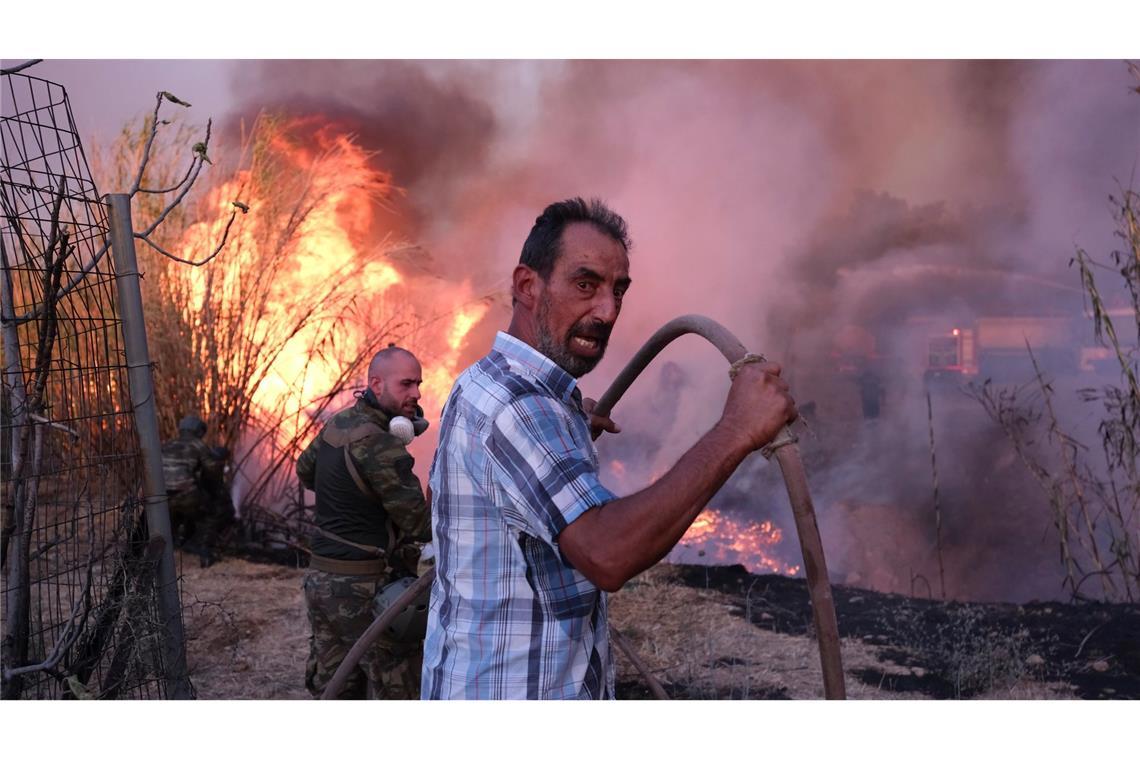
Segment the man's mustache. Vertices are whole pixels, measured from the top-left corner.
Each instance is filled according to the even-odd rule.
[[[571,329],[568,338],[579,337],[589,338],[598,341],[599,345],[604,345],[607,343],[613,328],[613,325],[595,324],[588,325],[577,325]]]

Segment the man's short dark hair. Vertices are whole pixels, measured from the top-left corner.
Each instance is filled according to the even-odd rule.
[[[621,244],[627,253],[631,246],[627,225],[624,219],[605,205],[600,199],[594,198],[587,201],[577,197],[550,204],[536,220],[523,246],[519,262],[537,272],[544,281],[548,279],[561,252],[560,245],[562,233],[567,225],[577,222],[586,222]]]

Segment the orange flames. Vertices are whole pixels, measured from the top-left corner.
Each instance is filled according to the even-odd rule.
[[[219,241],[238,199],[250,207],[248,215],[239,214],[224,252],[207,266],[186,269],[191,325],[214,330],[226,314],[242,333],[225,351],[227,361],[250,363],[261,376],[252,395],[252,416],[261,424],[277,428],[276,440],[283,445],[296,438],[315,402],[340,387],[361,387],[368,359],[350,378],[344,371],[363,354],[394,340],[416,353],[424,367],[423,406],[430,415],[439,410],[458,371],[465,338],[490,308],[486,302],[473,302],[468,283],[447,283],[433,278],[431,287],[416,287],[416,273],[403,273],[387,255],[392,249],[386,230],[375,228],[375,204],[394,192],[388,175],[374,166],[374,155],[328,126],[312,131],[312,118],[300,123],[259,125],[266,131],[254,140],[249,167],[212,191],[209,202],[217,217],[189,227],[180,246],[187,258],[200,258]],[[199,351],[202,361],[219,360],[215,357],[205,348]]]
[[[701,564],[742,564],[752,573],[772,573],[795,575],[800,571],[799,565],[789,565],[771,555],[771,549],[783,540],[782,531],[767,520],[759,522],[743,521],[721,513],[714,509],[706,508],[690,527],[671,554],[671,560],[678,562],[697,562]]]
[[[483,301],[462,306],[449,315],[445,348],[432,353],[437,357],[435,362],[424,365],[422,392],[423,396],[422,403],[426,413],[438,416],[455,379],[464,368],[460,363],[460,353],[468,333],[483,318],[490,307]],[[470,300],[469,286],[465,283],[458,289],[459,300]]]
[[[783,541],[783,532],[769,520],[755,522],[725,514],[714,508],[706,508],[696,519],[669,555],[669,561],[680,563],[725,565],[730,564],[742,564],[752,573],[799,574],[800,566],[786,563],[774,556],[774,548]],[[617,494],[629,493],[643,487],[645,466],[641,468],[635,463],[631,464],[616,458],[607,462],[608,483]],[[654,483],[666,472],[659,462],[648,477],[648,483]]]

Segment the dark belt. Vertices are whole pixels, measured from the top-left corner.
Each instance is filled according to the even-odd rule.
[[[362,576],[380,576],[386,571],[386,564],[383,559],[355,560],[339,560],[324,557],[315,554],[310,557],[309,567],[314,570],[336,574]]]

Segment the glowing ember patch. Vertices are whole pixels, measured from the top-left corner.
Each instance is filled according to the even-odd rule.
[[[800,566],[788,564],[774,556],[773,548],[783,541],[782,531],[767,520],[759,522],[745,521],[723,514],[713,509],[705,509],[693,523],[669,556],[670,561],[679,563],[714,564],[743,564],[749,572],[794,575],[800,572]]]

